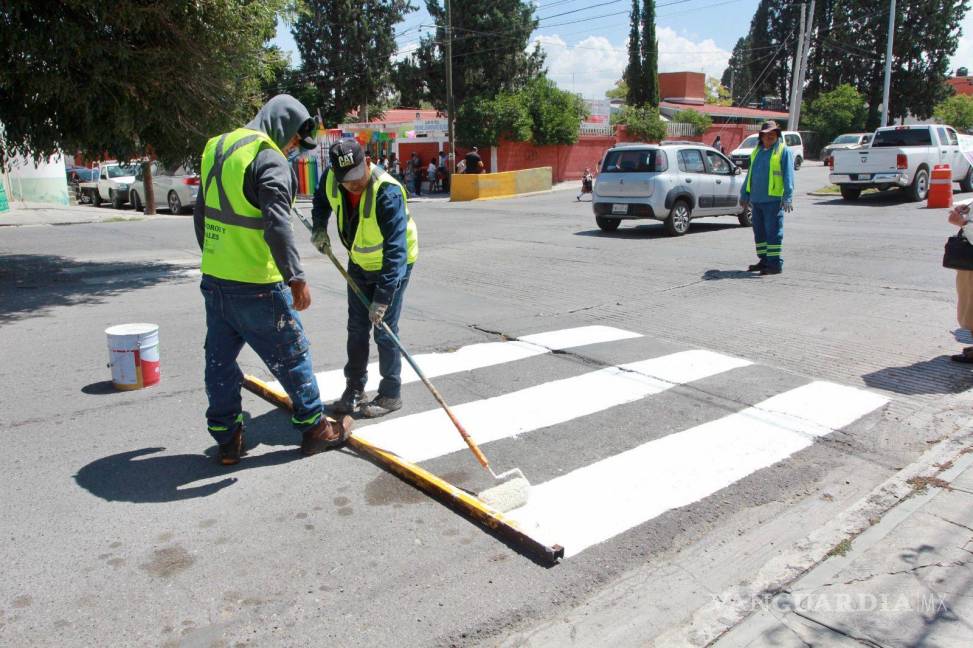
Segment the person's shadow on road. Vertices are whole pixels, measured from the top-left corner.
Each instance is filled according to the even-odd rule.
[[[209,496],[235,483],[237,479],[234,475],[244,470],[279,465],[302,458],[298,450],[300,440],[292,427],[287,414],[281,411],[272,411],[246,422],[246,439],[248,450],[260,444],[287,447],[257,456],[246,456],[236,466],[221,466],[215,461],[216,445],[209,448],[206,453],[167,455],[158,453],[165,451],[165,447],[147,447],[108,456],[94,461],[82,467],[75,476],[77,484],[99,498],[109,501],[141,503],[162,503]],[[189,485],[214,478],[223,478],[193,486]],[[206,440],[201,436],[201,444]]]
[[[725,270],[711,269],[706,271],[705,271],[701,278],[705,280],[738,279],[760,279],[760,274],[743,270]]]

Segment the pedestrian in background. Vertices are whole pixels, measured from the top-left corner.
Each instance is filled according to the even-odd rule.
[[[973,331],[973,271],[957,269],[956,274],[957,308],[957,320],[960,327]],[[948,215],[948,223],[961,228],[962,235],[973,244],[970,233],[965,227],[970,224],[970,200],[955,205]],[[964,347],[961,353],[952,355],[950,359],[956,362],[973,364],[973,346]]]
[[[427,178],[429,183],[429,193],[433,193],[435,185],[436,185],[438,168],[435,162],[435,158],[430,158],[430,162],[426,169]]]
[[[416,152],[413,152],[409,161],[412,166],[413,192],[415,196],[421,196],[421,186],[423,174],[423,169],[420,158]]]
[[[724,148],[721,142],[721,138],[718,134],[712,145],[712,147],[722,153],[725,153]]]
[[[752,213],[752,222],[758,262],[749,266],[747,271],[758,272],[762,275],[773,275],[782,273],[782,246],[784,214],[793,211],[794,168],[792,154],[783,141],[781,128],[774,120],[762,123],[759,133],[760,144],[751,153],[747,175],[741,191],[740,204],[745,209],[750,205]]]
[[[478,152],[478,148],[474,146],[472,150],[465,157],[465,173],[470,174],[478,174],[484,172],[484,165]]]

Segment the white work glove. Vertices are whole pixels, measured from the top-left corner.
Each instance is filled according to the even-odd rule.
[[[325,253],[327,249],[331,247],[330,238],[325,228],[316,228],[312,231],[312,235],[311,239],[313,244],[320,252]]]
[[[793,211],[793,203],[790,201],[787,201],[783,202],[782,208],[785,213],[788,213]]]
[[[388,308],[388,305],[376,302],[372,302],[369,311],[369,319],[373,325],[377,326],[381,323]]]

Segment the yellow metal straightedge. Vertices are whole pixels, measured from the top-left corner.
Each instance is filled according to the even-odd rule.
[[[546,566],[553,566],[563,557],[564,549],[560,545],[546,546],[517,529],[515,524],[501,513],[487,506],[476,497],[418,466],[353,435],[348,440],[350,446],[384,468],[456,511],[469,517],[489,530],[515,548]],[[243,386],[254,394],[279,407],[290,410],[292,405],[288,396],[251,375],[244,375]]]

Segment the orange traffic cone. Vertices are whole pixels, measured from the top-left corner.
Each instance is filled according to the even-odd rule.
[[[953,206],[953,194],[951,169],[948,164],[935,165],[931,175],[930,184],[927,199],[927,208],[948,208]]]

